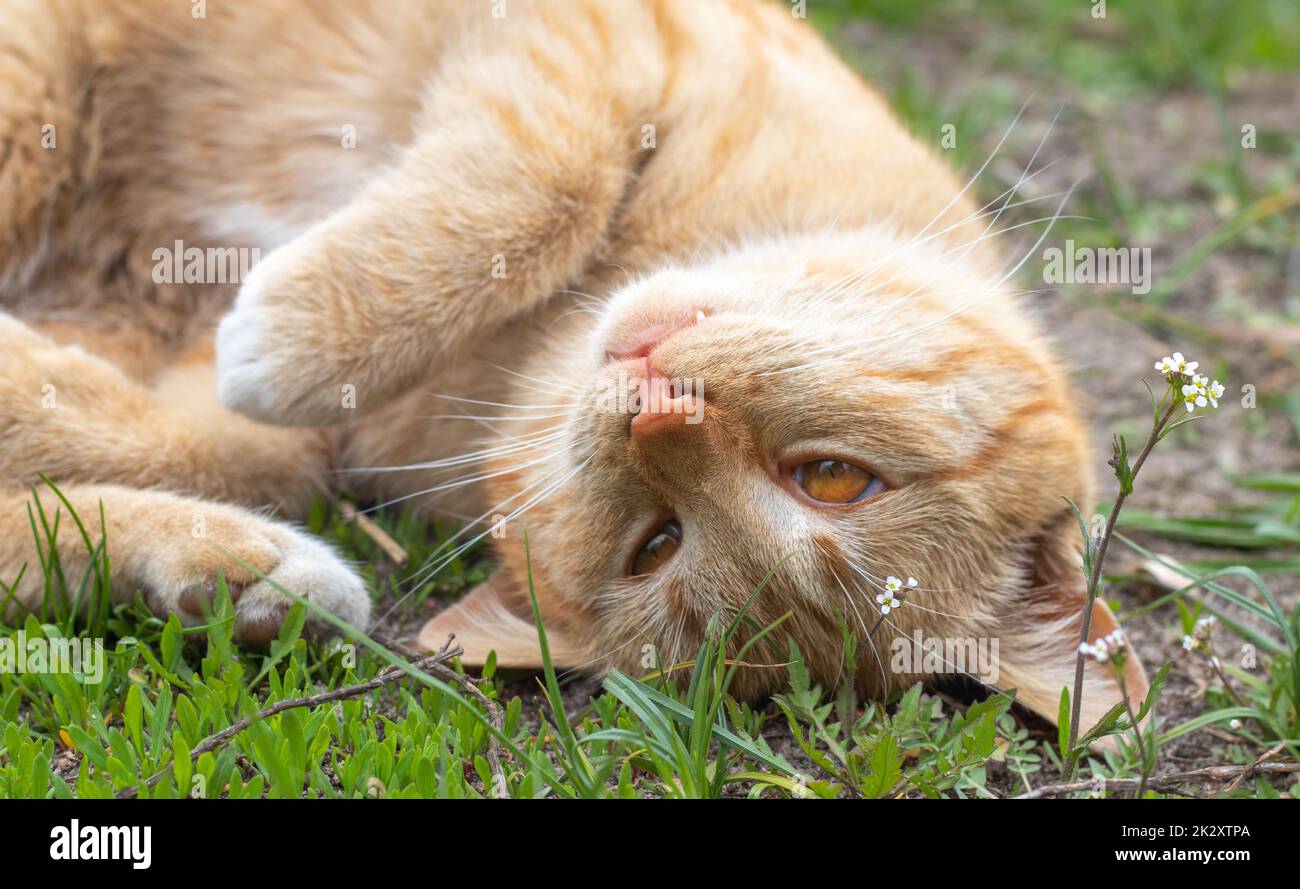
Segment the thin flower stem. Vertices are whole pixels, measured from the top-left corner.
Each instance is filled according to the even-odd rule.
[[[1223,670],[1219,659],[1215,653],[1211,644],[1207,638],[1206,645],[1208,655],[1207,659],[1211,667],[1234,702],[1241,707],[1247,707],[1247,705],[1231,684],[1227,676]]]
[[[1136,742],[1141,758],[1141,770],[1140,781],[1134,799],[1141,799],[1147,786],[1151,769],[1148,758],[1146,749],[1137,718],[1132,706],[1124,676],[1122,664],[1117,667],[1117,677],[1124,700],[1127,713],[1131,722]]]
[[[1109,515],[1093,560],[1091,574],[1088,579],[1087,597],[1081,620],[1080,644],[1086,644],[1089,640],[1093,608],[1098,592],[1101,575],[1108,548],[1118,516],[1127,497],[1122,484]],[[1068,747],[1069,753],[1066,764],[1065,781],[1072,781],[1079,756],[1074,750],[1079,734],[1084,672],[1086,656],[1080,651],[1076,656],[1076,662],[1072,697]],[[1178,399],[1171,396],[1170,403],[1161,416],[1153,424],[1152,431],[1141,451],[1131,465],[1130,478],[1135,479],[1142,466],[1161,436],[1162,431],[1173,415],[1179,403]]]

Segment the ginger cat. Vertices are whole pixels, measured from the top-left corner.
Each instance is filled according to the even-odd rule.
[[[343,482],[368,503],[403,498],[467,523],[458,545],[496,530],[497,575],[430,622],[420,640],[434,646],[454,631],[472,664],[495,648],[503,665],[535,666],[539,654],[526,596],[525,529],[537,592],[557,662],[596,670],[689,660],[711,615],[741,605],[770,573],[751,615],[761,625],[783,616],[819,683],[853,682],[873,696],[950,670],[892,664],[889,651],[904,637],[998,640],[997,684],[1051,719],[1072,676],[1083,592],[1076,525],[1061,497],[1089,501],[1088,459],[1065,379],[1007,283],[1014,265],[995,246],[1004,198],[984,209],[784,4],[757,0],[426,0],[411,2],[1,0],[0,74],[0,577],[11,583],[28,564],[7,617],[38,605],[41,589],[26,509],[37,472],[49,474],[84,516],[105,508],[116,593],[198,622],[219,565],[236,586],[238,635],[253,641],[273,635],[287,604],[271,585],[222,555],[221,547],[360,627],[369,620],[370,598],[352,570],[323,544],[280,520],[302,514],[315,492]],[[265,256],[239,286],[207,270],[187,283],[168,274],[176,242],[202,250],[256,248]],[[1118,684],[1094,664],[1084,702],[1087,722],[1118,701]],[[781,669],[743,668],[735,691],[755,698],[785,683]],[[844,675],[841,620],[866,643],[855,676]],[[919,580],[887,614],[887,577]],[[1115,628],[1109,610],[1097,604],[1094,636]],[[76,545],[65,545],[64,571],[76,571]],[[1147,687],[1135,662],[1132,694]]]

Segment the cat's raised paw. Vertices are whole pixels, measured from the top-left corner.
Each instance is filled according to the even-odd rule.
[[[331,361],[339,346],[337,333],[331,332],[327,323],[330,283],[317,277],[311,244],[299,241],[280,248],[253,268],[229,313],[221,320],[216,337],[218,398],[228,407],[260,421],[287,426],[327,426],[351,420],[356,399],[350,393],[348,380]]]

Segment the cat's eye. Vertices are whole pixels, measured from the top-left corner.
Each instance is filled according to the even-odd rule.
[[[641,546],[634,557],[628,571],[631,576],[650,575],[667,562],[678,549],[682,539],[682,528],[678,521],[671,519],[666,522],[651,535]]]
[[[793,468],[791,475],[796,484],[810,497],[818,502],[832,504],[847,504],[866,499],[884,489],[883,483],[861,467],[844,461],[829,459],[823,459],[806,462]]]

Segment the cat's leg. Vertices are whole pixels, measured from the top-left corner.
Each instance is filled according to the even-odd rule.
[[[642,77],[633,96],[620,86],[616,60],[607,60],[607,76],[546,70],[564,67],[572,50],[556,51],[553,34],[510,26],[493,39],[491,57],[448,60],[415,127],[415,137],[396,167],[371,184],[356,200],[263,260],[245,283],[218,336],[219,392],[224,403],[258,419],[281,424],[334,424],[356,415],[340,408],[341,396],[352,396],[357,412],[369,412],[453,362],[479,339],[574,280],[600,248],[645,151],[639,141],[649,95],[658,95],[653,75]],[[520,46],[517,33],[534,42]]]
[[[56,494],[38,480],[42,472],[57,485],[96,540],[103,505],[115,595],[129,597],[140,589],[156,612],[178,611],[185,620],[197,619],[220,566],[239,597],[239,633],[253,641],[275,632],[288,601],[256,572],[360,626],[369,614],[369,597],[356,575],[327,545],[302,532],[238,506],[212,502],[212,497],[301,515],[322,485],[328,462],[325,438],[318,431],[263,428],[222,408],[215,399],[210,346],[187,354],[148,388],[83,347],[59,345],[10,316],[0,313],[0,560],[0,581],[11,586],[26,564],[16,601],[32,609],[43,588],[29,517],[33,487],[48,513],[62,507],[60,558],[65,577],[81,577],[87,553]],[[93,331],[82,330],[78,340],[93,348]]]
[[[0,280],[18,273],[70,207],[78,185],[84,178],[84,166],[93,162],[96,120],[87,97],[91,59],[73,4],[64,0],[9,0],[4,5],[0,35]]]
[[[210,346],[198,346],[161,373],[148,386],[129,377],[114,364],[78,346],[62,346],[13,317],[0,314],[0,482],[31,484],[43,473],[58,483],[111,483],[137,488],[155,488],[259,507],[270,507],[292,516],[304,514],[312,499],[325,487],[330,443],[321,431],[273,428],[257,424],[222,407],[216,399]],[[90,333],[80,340],[94,342]]]
[[[105,539],[114,601],[129,601],[139,592],[155,614],[176,613],[185,624],[202,623],[210,608],[220,570],[235,601],[235,638],[263,643],[274,637],[292,600],[276,589],[276,584],[325,608],[352,625],[364,629],[371,603],[362,582],[327,544],[307,534],[256,515],[245,508],[157,491],[135,490],[118,486],[73,484],[58,487],[96,546]],[[39,550],[28,516],[44,514],[52,527],[57,520],[56,552],[63,577],[72,585],[85,575],[90,553],[64,503],[53,490],[41,485],[33,490],[0,489],[0,581],[14,593],[7,608],[0,610],[0,620],[12,623],[41,608],[45,590],[42,561],[50,559],[48,542],[42,537]],[[312,626],[332,629],[318,619]]]

